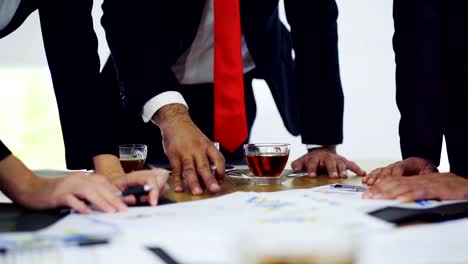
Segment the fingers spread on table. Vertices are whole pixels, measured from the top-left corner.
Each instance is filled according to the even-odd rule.
[[[314,157],[311,158],[307,160],[305,160],[306,164],[307,172],[308,172],[308,176],[312,178],[316,178],[318,175],[318,171],[320,167],[320,161],[318,158]]]
[[[197,173],[193,159],[191,157],[189,158],[184,158],[182,162],[183,166],[183,174],[191,191],[193,195],[201,195],[203,192],[199,183]]]
[[[212,192],[217,192],[221,189],[214,175],[210,165],[209,161],[206,156],[198,156],[196,157],[195,158],[196,166],[199,177],[200,176],[208,190]]]
[[[214,166],[215,168],[214,167],[215,176],[219,184],[223,184],[224,183],[225,171],[225,160],[223,156],[219,151],[218,149],[213,146],[210,146],[207,151],[207,155],[209,159]]]
[[[174,180],[175,190],[177,192],[184,192],[184,188],[182,175],[183,171],[182,168],[182,164],[180,160],[176,158],[170,160],[172,171],[171,176],[172,176]]]
[[[338,159],[337,161],[337,165],[338,173],[339,178],[347,178],[347,170],[346,161],[342,159]]]
[[[366,176],[366,172],[359,167],[356,163],[352,161],[346,160],[346,164],[347,168],[355,173],[357,174],[355,175],[362,176],[360,177]]]
[[[334,179],[339,178],[339,176],[337,170],[337,163],[335,159],[328,159],[324,161],[326,169],[327,169],[328,177]]]
[[[302,171],[304,170],[305,160],[305,156],[304,156],[300,157],[300,158],[296,160],[291,163],[291,168],[295,171]]]

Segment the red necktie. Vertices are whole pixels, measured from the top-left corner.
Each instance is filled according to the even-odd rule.
[[[239,0],[214,0],[214,19],[215,23],[214,30],[214,102],[214,137],[223,147],[232,152],[234,152],[247,139],[248,133],[245,108],[243,75],[242,52]]]

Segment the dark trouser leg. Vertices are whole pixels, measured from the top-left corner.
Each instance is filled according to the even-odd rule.
[[[446,111],[445,115],[446,125],[446,131],[445,135],[450,166],[451,171],[458,175],[468,178],[468,109],[465,104],[468,98],[468,19],[466,15],[468,4],[464,1],[445,1],[446,9],[446,26],[447,30],[446,41],[446,51],[444,72],[446,77],[445,98]]]
[[[443,94],[442,71],[441,67],[443,55],[442,39],[442,24],[441,1],[433,0],[416,0],[412,1],[394,0],[394,14],[395,34],[393,40],[396,63],[396,98],[401,117],[399,128],[401,150],[403,158],[414,157],[422,157],[432,160],[435,164],[439,164],[442,143],[443,129],[443,103],[441,99]]]

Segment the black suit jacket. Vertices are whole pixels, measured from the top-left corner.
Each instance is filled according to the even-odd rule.
[[[289,21],[292,27],[292,43],[291,35],[279,20],[277,0],[263,1],[240,0],[242,29],[251,55],[256,65],[256,76],[267,81],[285,125],[293,135],[301,134],[304,143],[329,145],[342,143],[343,97],[339,73],[337,38],[337,7],[334,0],[286,0],[286,8]],[[191,45],[196,35],[206,0],[136,1],[131,5],[122,0],[105,1],[103,7],[104,15],[102,21],[121,84],[125,90],[124,100],[133,111],[139,113],[144,103],[156,95],[169,90],[179,91],[180,84],[170,68],[176,61]],[[292,58],[292,48],[294,42],[296,57],[295,64]]]
[[[0,161],[1,161],[5,158],[11,154],[8,148],[4,145],[2,141],[0,139]]]
[[[466,17],[467,5],[466,1],[417,0],[413,1],[394,0],[394,21],[395,25],[394,46],[396,62],[397,102],[401,114],[400,127],[400,141],[403,158],[414,157],[421,157],[431,159],[438,166],[440,159],[442,142],[444,136],[447,144],[447,150],[452,171],[463,176],[468,176],[468,170],[466,150],[468,146],[468,112],[465,107],[461,107],[468,97],[467,74],[467,61],[468,43],[467,39],[468,25]]]
[[[53,83],[59,111],[65,145],[67,164],[69,168],[80,169],[87,167],[92,167],[92,156],[105,153],[118,155],[118,138],[113,136],[112,121],[108,112],[113,110],[104,106],[113,100],[118,101],[118,91],[106,91],[100,88],[99,72],[100,68],[99,58],[97,52],[97,39],[94,32],[91,13],[93,1],[89,0],[70,1],[54,0],[22,0],[17,12],[8,26],[0,32],[0,39],[18,28],[33,11],[39,10],[41,27],[44,45]]]

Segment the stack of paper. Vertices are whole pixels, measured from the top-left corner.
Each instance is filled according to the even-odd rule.
[[[336,191],[328,186],[305,190],[296,190],[271,193],[239,192],[212,199],[154,207],[131,208],[128,212],[119,214],[71,215],[44,232],[61,233],[68,232],[78,226],[81,232],[98,232],[115,234],[115,241],[125,240],[141,247],[150,246],[164,247],[169,253],[184,262],[195,263],[234,263],[239,257],[239,250],[232,250],[242,248],[243,241],[270,241],[265,234],[269,234],[279,243],[287,244],[293,238],[298,241],[305,239],[310,243],[293,245],[298,249],[305,250],[315,248],[319,245],[344,243],[349,246],[359,234],[368,231],[386,230],[394,226],[388,223],[367,215],[367,211],[396,203],[392,201],[366,201],[361,199],[362,193]],[[316,238],[325,238],[319,234],[332,229],[327,238],[328,243]],[[346,251],[350,247],[341,247]]]
[[[468,219],[465,219],[438,224],[427,224],[410,227],[402,228],[388,232],[371,233],[361,241],[357,256],[359,264],[372,264],[376,263],[385,264],[391,264],[395,263],[406,264],[457,264],[468,263]]]
[[[398,260],[390,263],[401,263],[398,252],[402,251],[404,256],[410,256],[409,246],[419,243],[412,238],[420,238],[425,241],[418,245],[424,245],[428,248],[439,248],[432,235],[427,235],[425,225],[414,231],[408,230],[388,231],[394,229],[393,225],[368,215],[367,212],[391,205],[400,205],[399,201],[373,201],[361,199],[362,193],[335,189],[326,185],[318,188],[267,193],[239,192],[212,199],[153,207],[142,207],[130,208],[128,212],[115,214],[71,215],[47,229],[43,230],[40,234],[53,235],[64,235],[77,232],[81,233],[108,236],[112,238],[112,246],[94,251],[95,257],[104,263],[120,263],[131,254],[137,256],[145,263],[147,258],[154,258],[145,248],[149,246],[161,247],[182,263],[246,263],[253,252],[270,252],[279,254],[297,252],[316,252],[352,258],[355,252],[359,252],[359,260],[363,263],[381,263],[386,257],[381,253],[383,249]],[[465,234],[465,239],[463,246],[467,245],[468,236],[465,232],[456,234],[458,244],[454,246],[453,257],[463,257],[458,250]],[[447,229],[453,231],[468,223],[464,222],[455,227],[449,226],[433,230],[442,236]],[[431,206],[435,204],[407,204],[403,206]],[[448,245],[453,245],[440,237],[436,237]],[[75,248],[75,254],[86,252]],[[414,257],[425,252],[416,251]],[[374,236],[369,238],[369,234],[383,234]],[[116,256],[121,256],[113,260],[109,259]]]

